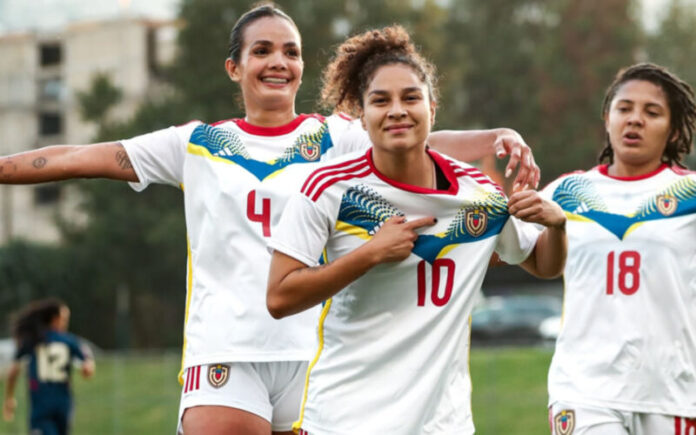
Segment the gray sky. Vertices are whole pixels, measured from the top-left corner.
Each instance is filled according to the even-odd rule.
[[[176,17],[180,0],[0,0],[0,33],[34,30],[47,31],[58,30],[71,21],[98,20],[106,19],[121,15],[146,17],[154,19],[167,19]]]

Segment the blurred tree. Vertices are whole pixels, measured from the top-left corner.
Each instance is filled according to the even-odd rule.
[[[109,109],[120,101],[122,97],[122,91],[113,85],[108,75],[103,73],[98,73],[93,77],[91,85],[88,91],[78,92],[77,97],[79,104],[82,118],[88,121],[95,122],[106,119],[106,116]]]

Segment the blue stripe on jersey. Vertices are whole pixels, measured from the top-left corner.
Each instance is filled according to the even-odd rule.
[[[202,147],[212,156],[237,164],[255,176],[261,181],[291,164],[314,162],[334,146],[329,133],[327,122],[325,120],[317,130],[299,135],[291,146],[287,147],[280,157],[267,162],[255,160],[250,157],[244,144],[237,133],[230,130],[203,124],[195,128],[190,137],[190,143],[195,146]]]
[[[664,219],[696,213],[696,181],[690,178],[685,177],[665,188],[646,200],[637,208],[636,212],[628,215],[623,215],[611,213],[591,182],[580,176],[570,176],[559,185],[554,192],[552,197],[564,210],[572,215],[577,215],[595,222],[614,234],[618,239],[623,240],[634,225],[653,220]],[[660,211],[659,201],[669,202],[674,201],[672,210],[666,213]]]
[[[509,217],[507,210],[507,202],[504,196],[497,192],[486,192],[481,198],[465,205],[460,208],[445,232],[433,235],[424,234],[419,236],[414,245],[413,253],[432,264],[439,257],[455,245],[473,242],[494,236],[501,232],[504,225]],[[337,229],[355,233],[351,228],[361,228],[363,236],[370,237],[377,231],[383,222],[394,216],[405,216],[403,213],[372,189],[364,185],[358,185],[350,188],[344,193],[341,203],[338,216]],[[478,234],[474,235],[467,229],[467,220],[472,212],[485,214],[486,224],[485,230]]]

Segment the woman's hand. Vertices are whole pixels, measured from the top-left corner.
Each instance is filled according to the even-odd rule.
[[[509,213],[523,221],[527,222],[540,224],[550,228],[565,228],[566,218],[565,214],[559,205],[554,202],[543,199],[537,191],[531,190],[522,190],[513,193],[508,200],[508,207]]]
[[[425,217],[411,221],[407,221],[405,217],[399,216],[395,216],[388,219],[377,231],[373,237],[363,248],[368,250],[374,255],[375,263],[397,262],[406,259],[411,253],[418,235],[415,230],[422,227],[434,225],[437,221],[434,217]]]
[[[506,128],[500,128],[495,130],[497,134],[494,144],[496,156],[499,159],[509,155],[510,157],[505,170],[505,178],[509,177],[513,172],[515,168],[519,165],[518,171],[513,184],[513,192],[526,186],[537,188],[540,178],[540,170],[535,162],[533,154],[530,148],[519,133],[512,129]]]

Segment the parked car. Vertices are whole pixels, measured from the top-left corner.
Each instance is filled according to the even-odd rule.
[[[559,323],[562,309],[562,302],[560,298],[546,295],[513,295],[511,296],[495,296],[487,298],[484,303],[475,309],[472,315],[471,326],[471,338],[473,344],[494,345],[503,345],[516,344],[523,345],[540,344],[551,339],[543,335],[540,328],[543,322],[549,319],[558,318]],[[547,328],[552,329],[550,324]]]

